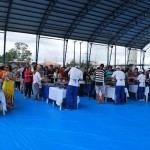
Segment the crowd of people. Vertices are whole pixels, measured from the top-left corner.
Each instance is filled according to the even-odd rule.
[[[138,84],[138,91],[137,93],[138,99],[144,99],[144,90],[146,81],[149,81],[149,71],[145,72],[141,69],[135,68],[133,71],[129,68],[124,70],[119,66],[112,70],[112,66],[105,67],[103,63],[95,69],[91,67],[88,71],[86,68],[81,68],[78,66],[70,68],[61,67],[61,68],[52,65],[48,66],[37,65],[34,61],[32,64],[28,64],[24,66],[17,66],[13,68],[8,64],[0,67],[1,88],[4,93],[6,98],[7,106],[10,110],[14,108],[14,90],[17,90],[24,94],[24,99],[31,99],[31,96],[34,95],[34,100],[37,101],[39,100],[39,91],[42,86],[42,82],[46,82],[53,83],[63,81],[63,82],[67,81],[68,83],[66,98],[66,109],[77,109],[77,96],[84,96],[84,87],[88,81],[92,85],[88,94],[89,100],[93,96],[97,101],[98,105],[99,103],[105,104],[105,99],[104,101],[105,93],[105,85],[114,85],[116,90],[115,95],[116,93],[116,104],[121,104],[125,102],[125,87],[128,88],[130,83]],[[93,91],[96,93],[92,95]]]

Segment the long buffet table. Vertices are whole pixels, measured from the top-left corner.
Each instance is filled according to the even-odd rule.
[[[62,108],[62,103],[65,98],[66,98],[66,94],[67,90],[63,88],[55,87],[50,87],[49,90],[49,99],[53,100],[53,107],[54,105],[54,101],[56,101],[56,103],[59,107],[60,105],[60,111]],[[77,106],[78,108],[78,104],[80,100],[79,95],[77,98]]]
[[[55,85],[43,85],[43,86],[40,93],[41,93],[41,96],[45,99],[46,99],[47,104],[49,100],[49,99],[53,100],[53,106],[54,104],[54,100],[59,107],[60,105],[60,111],[62,108],[62,103],[63,101],[66,97],[66,92],[67,90],[63,88],[55,87],[53,86]],[[107,98],[110,98],[115,101],[116,100],[115,91],[115,86],[111,86],[107,85],[105,87],[105,99],[107,102]],[[138,86],[136,85],[129,85],[129,92],[133,92],[133,93],[137,94],[137,90]],[[146,87],[145,89],[146,103],[148,100],[149,87]],[[127,88],[125,88],[126,97],[126,101],[128,96],[129,98],[129,94]],[[85,92],[89,92],[89,83],[87,86],[88,91]],[[78,104],[80,100],[79,96],[78,95]],[[86,85],[85,86],[86,88]]]
[[[112,100],[116,101],[115,88],[115,86],[111,86],[107,85],[105,87],[105,99],[107,102],[107,98],[111,98]],[[129,98],[129,94],[127,88],[125,88],[126,99],[126,101],[128,96]]]
[[[134,93],[136,97],[137,100],[137,95],[138,85],[129,85],[129,92]],[[149,91],[149,87],[145,87],[145,89],[144,94],[146,98],[146,102],[148,102],[148,97]]]

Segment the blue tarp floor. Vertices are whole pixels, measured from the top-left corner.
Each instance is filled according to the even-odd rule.
[[[50,150],[110,150],[150,150],[150,102],[147,103],[129,99],[128,103],[124,105],[114,105],[111,101],[106,104],[100,104],[98,105],[94,99],[90,100],[85,96],[80,98],[79,110],[75,110],[67,111],[63,109],[60,111],[58,106],[52,106],[52,103],[47,104],[45,101],[36,102],[32,100],[24,99],[23,95],[16,91],[15,94],[15,110],[8,110],[5,117],[0,112],[0,150]]]

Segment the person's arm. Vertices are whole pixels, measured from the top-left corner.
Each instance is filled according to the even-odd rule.
[[[31,75],[29,71],[25,71],[24,76],[25,74],[25,78],[28,78],[33,76],[32,73]]]
[[[114,82],[116,79],[116,73],[114,71],[113,74],[112,73],[111,77]]]

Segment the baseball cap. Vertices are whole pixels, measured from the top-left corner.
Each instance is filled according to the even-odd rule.
[[[143,69],[139,69],[139,72],[143,72]]]
[[[116,69],[120,69],[121,67],[120,66],[116,66]]]

